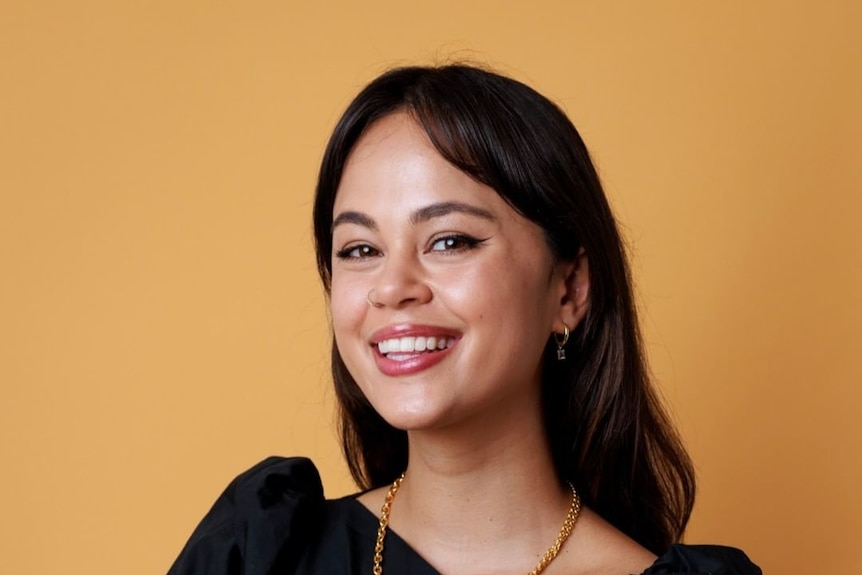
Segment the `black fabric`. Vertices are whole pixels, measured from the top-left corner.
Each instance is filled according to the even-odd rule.
[[[230,484],[198,526],[168,573],[174,575],[362,575],[370,573],[378,519],[353,497],[325,501],[319,474],[310,459],[270,457],[239,476]],[[762,575],[761,570],[740,551],[729,547],[674,545],[641,575]],[[387,535],[383,569],[391,575],[439,575],[437,571],[416,553],[395,533],[391,531]]]

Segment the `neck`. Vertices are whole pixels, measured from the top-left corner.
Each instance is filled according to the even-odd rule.
[[[409,467],[391,511],[391,527],[422,553],[438,558],[441,564],[465,565],[470,554],[509,556],[524,562],[526,572],[533,567],[536,551],[544,550],[558,532],[571,500],[571,491],[558,479],[550,454],[550,447],[541,421],[541,409],[521,410],[518,423],[497,413],[492,421],[473,421],[470,430],[450,428],[409,433]],[[510,554],[499,554],[500,547],[509,550]]]

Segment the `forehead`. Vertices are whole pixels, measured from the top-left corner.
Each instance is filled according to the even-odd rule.
[[[389,114],[371,124],[363,133],[351,150],[345,169],[377,159],[379,155],[388,156],[411,153],[418,154],[434,154],[440,156],[422,128],[412,116],[403,111]]]
[[[445,160],[435,148],[422,128],[409,114],[401,112],[384,117],[370,126],[353,148],[344,169],[334,203],[334,211],[362,209],[367,211],[380,206],[391,208],[398,206],[416,208],[429,203],[452,200],[475,201],[492,205],[497,204],[498,209],[511,209],[494,190],[476,181]]]

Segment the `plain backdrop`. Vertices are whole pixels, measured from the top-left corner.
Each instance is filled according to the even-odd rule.
[[[338,452],[327,363],[328,321],[312,255],[310,213],[316,171],[328,133],[353,94],[375,75],[392,65],[467,60],[489,65],[532,85],[564,107],[589,145],[630,246],[651,366],[697,465],[701,490],[686,539],[742,546],[769,574],[862,572],[858,543],[862,536],[862,353],[862,193],[862,3],[851,0],[469,1],[50,1],[0,0],[0,547],[4,573],[148,574],[165,572],[198,521],[231,478],[268,454],[309,455],[318,463],[330,497],[354,490]]]

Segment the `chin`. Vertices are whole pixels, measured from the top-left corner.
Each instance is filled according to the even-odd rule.
[[[381,406],[382,409],[375,408],[381,416],[388,424],[397,429],[405,431],[417,431],[433,429],[444,425],[446,420],[445,415],[438,410],[430,409],[427,406],[422,409],[405,409],[403,405],[396,406]]]

